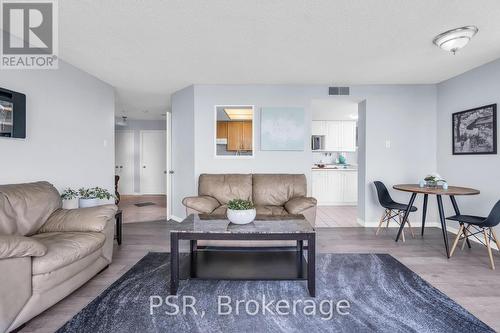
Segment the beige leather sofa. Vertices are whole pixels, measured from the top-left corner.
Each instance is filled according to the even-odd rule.
[[[307,196],[307,183],[305,175],[301,174],[201,174],[199,178],[198,196],[184,198],[183,203],[186,207],[187,215],[194,213],[217,215],[226,215],[228,200],[237,199],[253,200],[258,215],[269,215],[276,216],[297,215],[302,214],[314,227],[316,215],[316,199]]]
[[[109,265],[112,259],[112,253],[114,233],[114,216],[117,209],[115,205],[107,205],[98,207],[69,210],[62,209],[62,203],[58,192],[49,182],[39,182],[27,184],[0,185],[0,333],[13,330],[70,294],[103,269]]]

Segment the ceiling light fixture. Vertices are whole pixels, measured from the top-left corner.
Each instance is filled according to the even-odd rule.
[[[252,109],[250,108],[225,108],[224,110],[230,120],[252,120],[253,114]]]
[[[466,46],[473,36],[474,37],[478,32],[480,30],[475,26],[466,26],[454,29],[453,29],[440,34],[434,38],[433,43],[437,46],[446,51],[450,52],[454,54],[459,50]]]

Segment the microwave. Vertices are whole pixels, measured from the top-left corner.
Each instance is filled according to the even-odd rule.
[[[311,147],[313,151],[317,150],[320,151],[325,149],[325,136],[321,135],[313,135],[311,141]]]

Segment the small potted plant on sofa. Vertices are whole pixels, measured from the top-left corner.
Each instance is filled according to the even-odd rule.
[[[256,214],[256,210],[252,202],[248,200],[237,199],[233,199],[228,202],[227,216],[230,221],[235,224],[246,224],[250,223],[255,220]]]

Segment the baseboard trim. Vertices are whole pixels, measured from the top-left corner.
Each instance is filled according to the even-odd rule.
[[[180,222],[179,223],[183,221],[184,219],[174,215],[172,215],[171,214],[170,219],[176,222]]]

